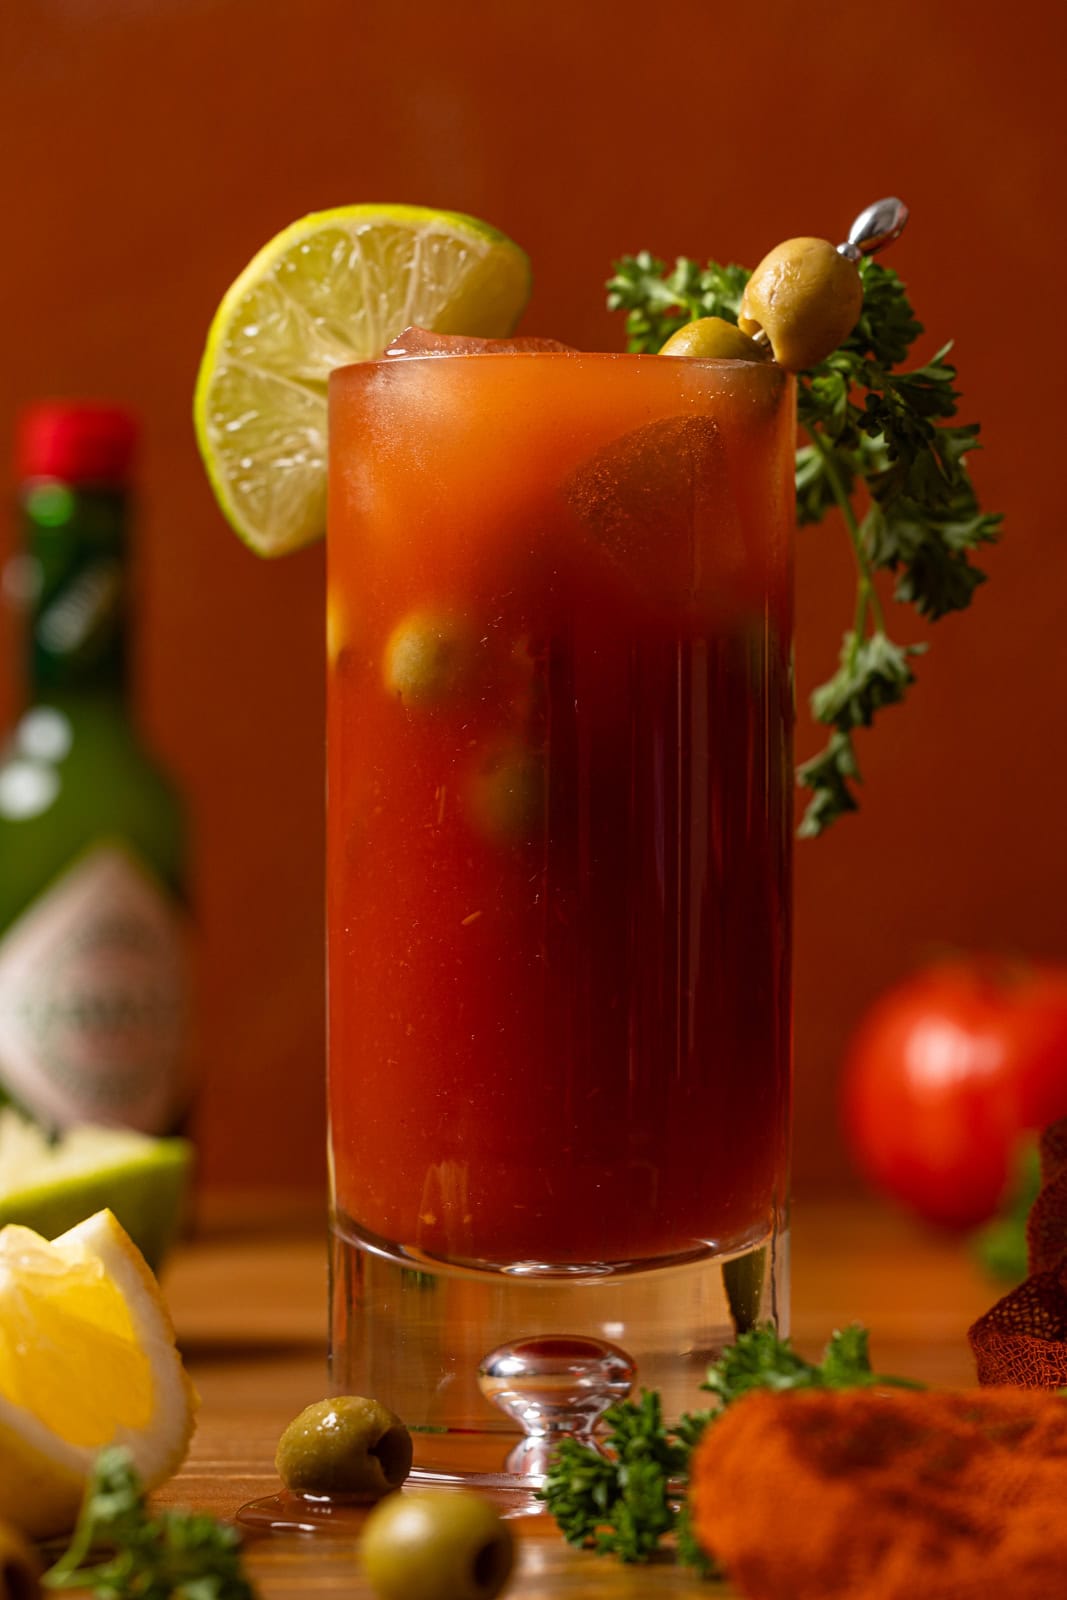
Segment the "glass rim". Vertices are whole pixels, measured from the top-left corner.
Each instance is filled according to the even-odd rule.
[[[411,363],[447,362],[451,361],[510,362],[520,359],[542,363],[570,362],[621,363],[629,364],[667,359],[689,369],[738,369],[746,371],[764,371],[786,377],[790,374],[773,359],[748,360],[743,358],[677,356],[662,357],[662,352],[589,351],[577,350],[499,350],[453,352],[425,351],[373,357],[340,365],[332,369],[328,375],[329,384],[346,373],[371,369],[378,370]]]

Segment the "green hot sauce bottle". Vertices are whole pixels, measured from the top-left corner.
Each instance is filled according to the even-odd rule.
[[[129,594],[127,563],[129,484],[138,437],[131,415],[111,406],[50,402],[27,408],[19,422],[17,456],[24,543],[5,573],[5,590],[22,612],[28,659],[27,705],[0,755],[0,1093],[52,1130],[90,1121],[159,1133],[174,1129],[186,1109],[187,935],[181,898],[184,849],[183,812],[176,789],[139,742],[127,705]]]

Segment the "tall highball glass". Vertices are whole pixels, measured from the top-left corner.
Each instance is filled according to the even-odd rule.
[[[536,352],[392,357],[336,371],[330,385],[328,712],[329,1103],[332,1200],[331,1354],[334,1389],[376,1396],[414,1426],[422,1469],[441,1474],[503,1472],[515,1423],[495,1405],[485,1357],[502,1346],[543,1355],[549,1388],[596,1384],[569,1359],[590,1338],[624,1350],[672,1413],[694,1404],[705,1365],[740,1326],[786,1317],[787,1181],[790,1092],[791,608],[794,406],[792,381],[772,363]]]

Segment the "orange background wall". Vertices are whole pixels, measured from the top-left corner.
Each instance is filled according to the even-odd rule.
[[[322,551],[261,565],[226,532],[199,471],[188,419],[193,378],[206,326],[221,292],[261,242],[302,212],[351,200],[399,199],[463,209],[493,220],[531,251],[537,287],[524,327],[585,346],[618,347],[622,324],[604,312],[601,284],[614,254],[641,248],[754,261],[780,237],[805,231],[840,237],[855,211],[886,192],[906,197],[914,220],[893,255],[930,330],[924,353],[954,335],[968,416],[982,419],[985,450],[973,469],[988,505],[1006,512],[1008,539],[987,561],[993,580],[970,615],[939,624],[911,702],[859,744],[866,785],[862,814],[797,854],[797,1172],[801,1190],[847,1172],[833,1120],[833,1082],[848,1029],[879,988],[938,945],[987,945],[1067,958],[1067,781],[1063,599],[1067,584],[1062,408],[1064,274],[1062,7],[1058,1],[857,0],[676,0],[669,6],[581,0],[394,0],[10,0],[0,15],[0,160],[5,164],[0,437],[7,437],[18,403],[43,393],[97,393],[136,404],[145,416],[139,710],[153,742],[187,790],[196,834],[194,889],[201,932],[201,1137],[205,1178],[216,1185],[322,1180]],[[851,601],[851,565],[841,529],[823,527],[800,535],[798,659],[802,692],[831,669]],[[0,681],[4,721],[18,702],[10,651]]]

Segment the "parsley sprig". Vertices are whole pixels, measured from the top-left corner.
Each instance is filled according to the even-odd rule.
[[[236,1529],[205,1515],[177,1511],[150,1516],[139,1480],[127,1451],[110,1447],[98,1454],[69,1549],[41,1580],[50,1590],[85,1589],[100,1600],[247,1600],[254,1600],[254,1591],[241,1571],[240,1536]],[[94,1559],[102,1548],[109,1553]]]
[[[922,1387],[908,1380],[875,1374],[870,1365],[867,1330],[857,1325],[833,1333],[819,1363],[808,1362],[767,1324],[741,1334],[710,1369],[702,1388],[716,1398],[713,1408],[685,1414],[674,1427],[664,1424],[660,1396],[645,1390],[639,1400],[617,1403],[604,1413],[606,1455],[573,1439],[562,1439],[539,1494],[567,1540],[629,1563],[649,1561],[668,1535],[674,1535],[679,1560],[709,1575],[715,1565],[692,1536],[684,1507],[676,1499],[686,1480],[690,1452],[723,1409],[754,1390],[840,1389],[871,1386]]]
[[[901,701],[914,681],[913,663],[926,644],[894,642],[888,631],[877,574],[893,575],[892,599],[911,606],[929,622],[966,607],[985,575],[970,559],[977,549],[998,539],[1001,517],[981,511],[964,458],[977,446],[977,425],[956,423],[958,396],[947,344],[922,367],[902,368],[922,330],[897,272],[867,257],[859,265],[865,295],[861,317],[849,338],[819,365],[797,377],[798,422],[805,438],[795,457],[798,523],[819,523],[832,507],[840,511],[852,548],[857,575],[853,622],[844,635],[837,672],[812,693],[813,716],[832,730],[825,748],[799,768],[798,779],[811,793],[799,834],[814,837],[845,812],[857,810],[856,786],[860,779],[853,735],[885,708]],[[608,308],[626,311],[628,348],[655,352],[675,330],[694,318],[715,315],[735,323],[749,271],[737,265],[697,264],[681,256],[671,268],[647,252],[619,260],[608,283]]]

